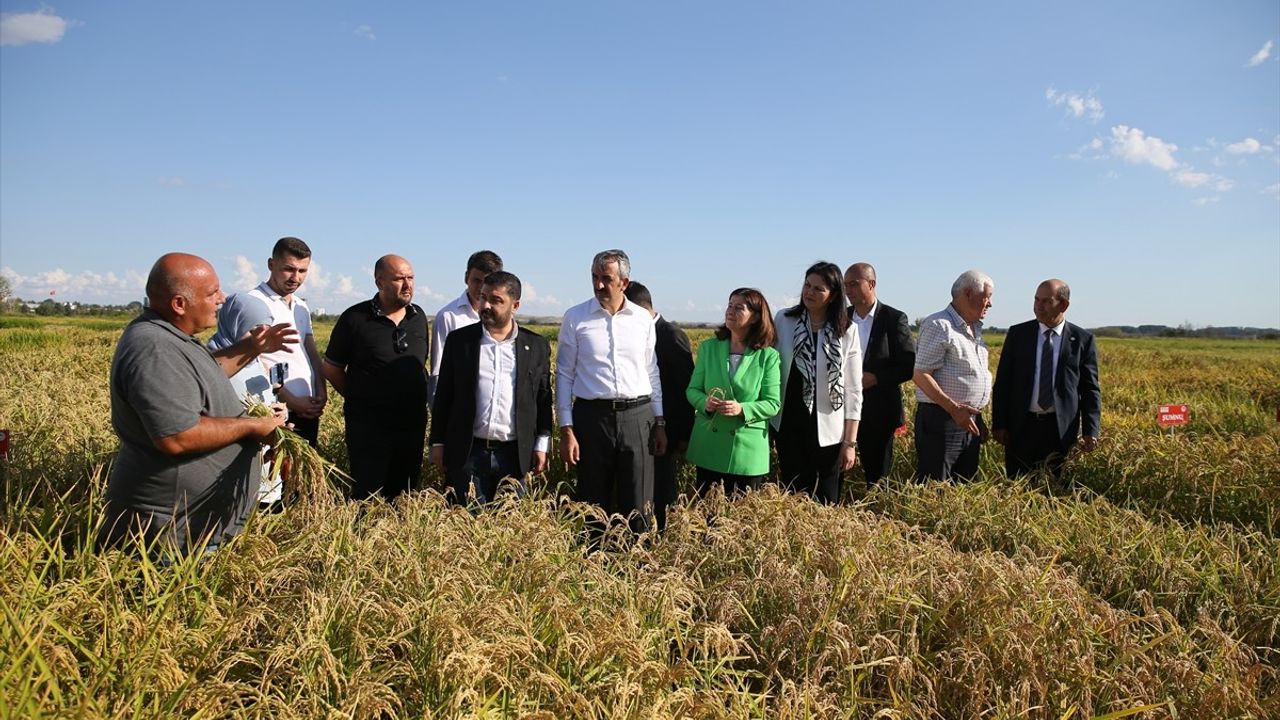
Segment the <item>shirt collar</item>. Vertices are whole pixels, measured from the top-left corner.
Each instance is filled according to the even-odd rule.
[[[952,303],[948,303],[946,310],[954,326],[964,333],[969,325],[960,315]],[[972,324],[973,333],[975,337],[980,336],[983,323],[979,320]]]
[[[620,315],[625,314],[629,315],[634,314],[639,310],[644,310],[647,316],[649,312],[629,301],[625,297],[622,305],[615,315]],[[592,313],[608,314],[608,313],[598,299],[594,295],[591,300]]]
[[[878,309],[878,299],[872,306],[865,317],[858,315],[856,309],[852,309],[852,314],[855,321],[865,321],[873,319]]]
[[[378,295],[376,292],[370,302],[374,315],[378,317],[383,317],[387,314],[382,309],[378,301]],[[417,311],[415,304],[411,302],[406,307],[406,317],[415,315]]]
[[[1052,330],[1056,336],[1062,336],[1065,329],[1066,322],[1064,317],[1064,320],[1054,327],[1050,327],[1041,322],[1038,323],[1039,327],[1039,334],[1043,335],[1046,330]]]
[[[517,322],[513,320],[513,327],[511,332],[505,340],[499,341],[492,337],[487,328],[481,322],[481,329],[482,335],[481,344],[505,345],[514,343],[519,333],[519,326]]]
[[[258,286],[258,290],[266,296],[275,300],[283,300],[283,296],[275,291],[269,284],[269,282],[265,281]]]

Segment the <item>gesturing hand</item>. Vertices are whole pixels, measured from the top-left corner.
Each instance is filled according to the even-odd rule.
[[[256,326],[249,331],[248,336],[252,351],[256,355],[284,350],[292,351],[287,345],[295,345],[299,343],[299,333],[291,323],[280,323],[275,325],[268,325],[264,324]]]

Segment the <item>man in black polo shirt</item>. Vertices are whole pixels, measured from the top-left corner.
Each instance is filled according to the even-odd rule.
[[[335,325],[324,357],[323,374],[336,391],[344,397],[345,435],[353,484],[351,499],[365,499],[379,493],[389,500],[416,486],[421,474],[427,413],[427,377],[425,366],[429,340],[427,319],[421,308],[412,303],[414,278],[412,265],[402,257],[388,254],[378,260],[373,271],[378,291],[372,300],[360,302],[344,311]]]

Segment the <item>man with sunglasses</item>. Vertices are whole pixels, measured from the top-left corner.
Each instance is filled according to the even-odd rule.
[[[427,319],[421,308],[413,303],[414,274],[410,262],[397,255],[385,255],[376,262],[374,272],[377,294],[369,301],[360,302],[344,311],[335,325],[324,357],[323,374],[336,391],[344,397],[345,436],[353,485],[350,498],[359,501],[379,494],[389,500],[416,486],[421,474],[427,415],[428,384],[426,362],[429,340]]]

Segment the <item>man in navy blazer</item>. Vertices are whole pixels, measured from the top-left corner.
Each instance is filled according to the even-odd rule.
[[[1008,475],[1013,478],[1047,464],[1056,479],[1060,479],[1064,459],[1083,433],[1081,448],[1087,452],[1095,449],[1100,433],[1101,398],[1095,341],[1091,333],[1065,320],[1065,313],[1070,303],[1070,289],[1063,280],[1051,279],[1039,284],[1034,297],[1035,320],[1011,326],[1004,342],[993,387],[993,435],[1005,448],[1005,462]]]
[[[540,335],[515,323],[514,314],[520,305],[521,283],[515,275],[501,271],[486,276],[481,292],[480,323],[456,329],[447,337],[432,407],[431,461],[445,471],[456,503],[467,504],[472,486],[475,493],[470,499],[482,504],[493,499],[501,479],[514,477],[518,494],[524,491],[523,479],[529,472],[544,472],[553,427],[550,379],[550,343]]]
[[[868,486],[872,486],[892,470],[894,433],[904,422],[904,416],[901,384],[912,380],[915,361],[915,346],[905,313],[878,301],[875,269],[869,264],[860,262],[850,266],[844,275],[844,290],[850,302],[849,316],[852,323],[858,326],[863,360],[863,404],[857,442]]]

